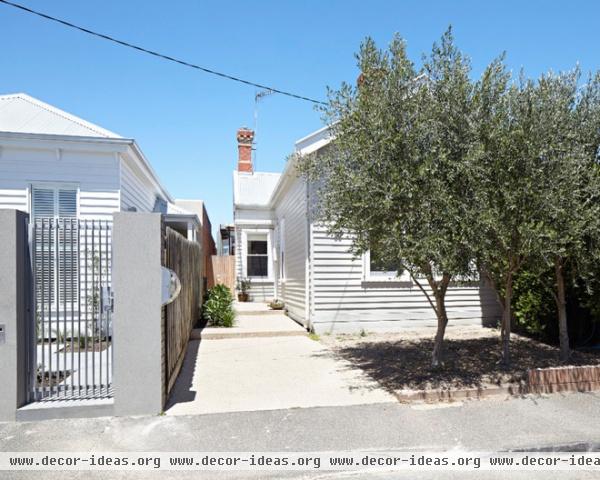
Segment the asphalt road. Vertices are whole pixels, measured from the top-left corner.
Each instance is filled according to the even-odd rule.
[[[56,420],[32,423],[0,423],[0,451],[273,451],[434,450],[438,451],[456,449],[477,451],[526,450],[600,450],[600,393],[529,397],[499,401],[477,401],[460,404],[430,405],[405,405],[397,403],[230,413],[193,416],[173,416]],[[93,474],[87,472],[42,474],[45,479],[102,478],[314,478],[442,478],[439,473],[398,473],[320,472],[300,473],[236,472],[210,473],[188,472],[182,474],[162,471],[152,475],[146,472]],[[509,473],[457,472],[453,475],[444,474],[443,478],[507,478]],[[544,472],[538,478],[598,478],[598,474],[558,472]],[[40,474],[0,472],[0,478],[39,478]],[[537,478],[530,472],[510,472],[510,479]]]

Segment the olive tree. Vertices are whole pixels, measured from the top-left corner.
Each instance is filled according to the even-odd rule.
[[[553,293],[558,315],[560,350],[561,361],[569,360],[570,351],[567,320],[566,295],[567,271],[573,281],[577,276],[585,276],[587,271],[597,262],[600,236],[600,188],[597,163],[600,126],[599,118],[600,106],[597,80],[588,82],[583,89],[579,88],[580,73],[577,69],[572,72],[559,74],[548,74],[541,77],[536,86],[534,108],[536,115],[536,128],[532,140],[543,163],[540,177],[546,180],[546,189],[542,198],[543,206],[541,219],[545,235],[540,263],[553,268],[555,283]]]
[[[333,138],[328,148],[318,154],[300,159],[300,170],[313,181],[317,200],[314,213],[335,237],[350,236],[356,255],[376,249],[386,262],[408,272],[427,299],[438,319],[431,365],[437,367],[442,361],[442,346],[447,323],[446,294],[452,280],[468,280],[473,274],[473,256],[467,240],[472,237],[472,208],[476,205],[467,188],[469,175],[467,158],[472,154],[476,138],[473,117],[473,85],[470,79],[470,62],[454,45],[452,35],[449,29],[423,60],[423,67],[417,70],[407,56],[404,41],[397,35],[387,51],[380,50],[370,38],[364,42],[357,57],[361,74],[356,86],[343,84],[339,90],[329,90],[329,103],[323,110]]]
[[[488,67],[476,87],[477,122],[480,151],[471,164],[471,179],[478,210],[475,220],[477,227],[471,243],[475,250],[479,268],[495,288],[503,308],[501,323],[502,363],[508,365],[510,361],[510,345],[513,288],[515,276],[528,260],[541,252],[544,234],[540,220],[544,205],[542,199],[545,193],[545,184],[541,176],[542,162],[532,141],[536,125],[534,108],[535,84],[523,78],[513,84],[501,57]]]
[[[513,84],[500,58],[489,66],[477,87],[476,100],[481,150],[472,165],[472,177],[480,212],[476,218],[477,234],[471,241],[476,250],[480,268],[495,286],[503,307],[501,330],[503,363],[509,364],[509,344],[511,331],[513,282],[520,269],[527,263],[527,268],[543,272],[549,267],[554,268],[554,294],[558,315],[562,359],[569,357],[566,304],[565,271],[568,265],[570,273],[582,272],[582,267],[597,257],[589,246],[598,242],[598,207],[597,152],[600,124],[596,123],[598,116],[598,80],[589,82],[581,94],[578,88],[579,70],[564,74],[546,74],[536,82],[522,78]]]

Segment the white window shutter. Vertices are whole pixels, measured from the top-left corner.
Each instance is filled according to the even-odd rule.
[[[58,194],[58,217],[67,217],[71,218],[77,216],[77,190],[72,188],[59,188],[57,192]]]
[[[53,218],[55,215],[55,188],[40,187],[34,186],[32,189],[32,214],[33,218]]]

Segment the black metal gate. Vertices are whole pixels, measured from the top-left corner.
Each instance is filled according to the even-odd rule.
[[[105,221],[55,217],[32,219],[30,227],[30,248],[33,273],[34,328],[32,358],[31,390],[34,401],[64,399],[100,398],[112,396],[112,303],[111,280],[112,254],[112,221]]]

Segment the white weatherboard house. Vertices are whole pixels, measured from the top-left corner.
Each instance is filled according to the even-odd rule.
[[[234,174],[234,220],[236,239],[236,267],[238,277],[251,279],[250,298],[254,301],[263,301],[278,298],[284,301],[289,316],[306,327],[318,332],[392,331],[397,329],[436,326],[436,317],[424,295],[406,273],[398,278],[394,272],[381,270],[375,258],[371,258],[370,252],[356,259],[349,251],[351,243],[349,238],[338,241],[328,235],[324,227],[311,219],[309,206],[314,200],[310,184],[296,173],[293,160],[288,160],[282,173],[254,172],[251,160],[253,132],[247,129],[240,129],[237,136],[239,153],[238,167]],[[480,326],[498,318],[498,306],[493,291],[483,286],[462,286],[449,288],[447,300],[450,325],[467,325]],[[318,152],[330,142],[328,129],[324,128],[296,142],[294,151],[301,155]]]
[[[126,211],[172,213],[177,215],[177,225],[185,223],[179,230],[191,239],[197,239],[198,216],[177,206],[160,181],[135,140],[126,138],[93,124],[25,94],[0,95],[0,208],[16,209],[28,212],[33,216],[79,218],[83,220],[111,220],[113,212]]]

